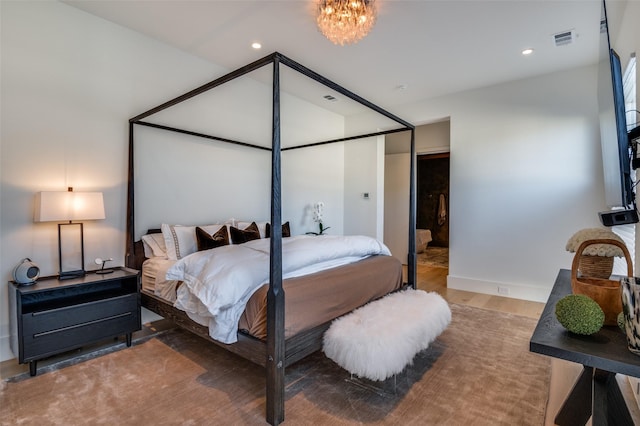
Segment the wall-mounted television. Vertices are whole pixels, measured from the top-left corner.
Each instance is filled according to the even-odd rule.
[[[634,186],[631,174],[632,151],[626,123],[624,93],[620,58],[611,47],[607,21],[606,6],[603,0],[600,27],[600,39],[598,77],[598,102],[601,140],[603,163],[606,206],[616,210],[600,213],[601,219],[606,226],[638,222],[638,216],[636,212]]]

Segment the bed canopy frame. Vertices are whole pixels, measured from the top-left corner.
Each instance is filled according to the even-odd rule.
[[[348,141],[406,131],[410,131],[410,184],[408,278],[406,285],[416,288],[416,247],[415,243],[416,221],[416,171],[415,130],[414,126],[278,52],[275,52],[134,117],[129,120],[129,135],[128,188],[126,230],[126,266],[131,267],[139,266],[139,251],[136,247],[135,237],[134,150],[134,126],[138,125],[259,149],[271,151],[271,195],[270,224],[282,223],[281,212],[281,151]],[[272,123],[271,148],[232,139],[144,121],[148,117],[181,103],[269,64],[273,64],[272,87]],[[280,65],[284,65],[397,123],[401,127],[390,130],[386,130],[281,148]],[[284,371],[285,367],[315,351],[326,327],[320,327],[298,338],[294,337],[286,340],[284,336],[284,293],[282,285],[282,230],[280,226],[272,226],[270,242],[270,278],[267,296],[267,333],[266,344],[247,336],[239,336],[238,342],[231,345],[218,344],[266,368],[266,420],[274,426],[284,421]],[[258,343],[264,347],[256,351]]]

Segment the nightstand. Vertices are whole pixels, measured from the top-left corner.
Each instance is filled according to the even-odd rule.
[[[11,349],[18,358],[19,363],[29,363],[30,375],[36,376],[37,360],[109,338],[125,335],[127,346],[131,346],[132,333],[141,329],[140,279],[139,271],[125,268],[114,268],[113,273],[102,275],[91,272],[82,277],[64,280],[59,280],[55,277],[40,278],[34,285],[19,285],[12,281],[9,285],[9,297],[11,340]]]

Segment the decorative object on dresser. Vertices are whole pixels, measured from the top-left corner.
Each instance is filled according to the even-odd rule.
[[[100,274],[108,274],[113,272],[113,269],[105,269],[105,266],[106,262],[113,261],[113,259],[112,258],[104,259],[100,258],[96,258],[95,261],[96,264],[101,266],[99,270],[95,271],[95,273]]]
[[[598,244],[591,246],[580,254],[578,270],[581,275],[589,277],[607,279],[611,275],[614,261],[613,257],[624,257],[624,251],[616,246]],[[623,240],[616,234],[609,229],[605,228],[586,228],[578,231],[570,237],[566,245],[566,250],[572,253],[576,252],[582,243],[586,241],[598,239],[606,239],[615,240],[624,244]]]
[[[623,330],[627,336],[628,348],[633,354],[640,355],[640,286],[638,283],[638,278],[632,277],[623,277],[621,279],[623,314],[623,322],[624,326]]]
[[[24,258],[13,270],[13,278],[15,282],[21,285],[27,285],[34,284],[38,278],[40,273],[40,270],[38,266],[28,258]]]
[[[83,223],[74,221],[106,219],[102,192],[75,192],[71,186],[67,191],[52,191],[40,192],[36,194],[34,222],[68,222],[58,224],[59,279],[72,278],[85,275]]]
[[[596,245],[602,247],[606,247],[615,246],[624,253],[627,265],[627,276],[633,276],[633,265],[629,253],[624,244],[616,240],[610,239],[598,239],[594,240],[588,240],[581,243],[577,250],[572,264],[571,281],[572,293],[586,295],[598,303],[604,312],[605,316],[604,325],[617,325],[617,315],[622,311],[622,303],[620,285],[619,280],[613,280],[609,279],[588,277],[583,275],[579,275],[578,271],[581,255],[586,248],[591,245]],[[606,252],[611,252],[608,247]]]
[[[579,294],[572,294],[564,297],[557,302],[555,308],[556,317],[561,325],[572,333],[583,335],[591,335],[598,332],[602,327],[604,323],[605,315],[602,309],[594,300],[587,296]]]
[[[326,230],[330,229],[330,227],[325,227],[323,223],[324,202],[320,201],[315,203],[313,207],[313,218],[314,222],[318,223],[318,232],[309,232],[306,234],[315,235],[323,235]]]
[[[138,271],[125,268],[115,268],[113,273],[107,277],[89,272],[83,276],[61,281],[54,277],[41,277],[36,284],[29,286],[21,286],[13,281],[9,283],[9,295],[11,342],[11,348],[20,363],[28,363],[31,376],[36,375],[37,360],[56,354],[70,350],[105,339],[125,334],[127,345],[131,346],[131,333],[141,329],[140,280]]]

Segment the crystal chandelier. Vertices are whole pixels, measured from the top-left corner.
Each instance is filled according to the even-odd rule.
[[[317,24],[320,31],[325,37],[335,44],[341,45],[355,43],[367,35],[375,23],[376,17],[376,13],[375,0],[318,0],[317,15]]]

